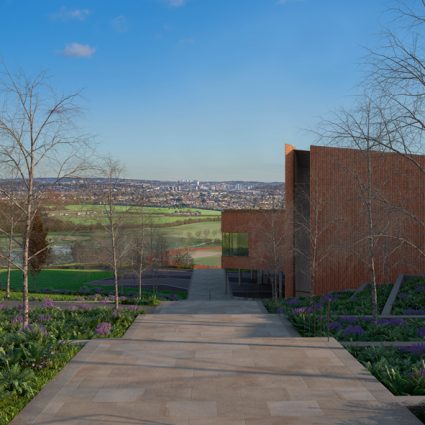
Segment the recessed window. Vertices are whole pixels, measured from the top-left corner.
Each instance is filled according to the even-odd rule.
[[[248,233],[223,233],[222,242],[222,252],[224,256],[249,256]]]

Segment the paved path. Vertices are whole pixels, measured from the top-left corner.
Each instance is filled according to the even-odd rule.
[[[404,407],[333,339],[296,337],[293,328],[275,315],[266,314],[260,304],[254,301],[226,300],[215,301],[190,301],[166,303],[159,310],[159,314],[139,316],[123,338],[114,340],[91,340],[53,381],[49,383],[11,424],[16,425],[39,424],[47,425],[70,424],[213,425],[420,425],[419,421]]]
[[[203,300],[215,300],[232,299],[231,294],[226,291],[226,280],[225,271],[222,269],[201,269],[197,270],[194,270],[192,276],[188,296],[188,300],[196,301]]]

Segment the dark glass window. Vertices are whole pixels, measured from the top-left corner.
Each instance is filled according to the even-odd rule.
[[[223,233],[222,242],[222,252],[224,256],[249,256],[248,233]]]

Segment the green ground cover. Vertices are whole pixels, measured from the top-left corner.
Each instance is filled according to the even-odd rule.
[[[79,291],[81,287],[91,281],[110,278],[113,276],[111,272],[103,270],[64,269],[46,269],[35,275],[30,275],[29,280],[30,292],[36,292],[42,290],[50,290]],[[11,272],[11,289],[20,291],[22,288],[22,273],[16,269]],[[0,270],[0,287],[4,290],[6,283],[6,270]]]
[[[380,317],[375,321],[371,316],[371,292],[369,287],[357,293],[351,291],[343,292],[335,292],[319,297],[298,297],[290,298],[280,301],[265,301],[266,308],[271,312],[280,312],[286,314],[288,318],[301,335],[305,337],[326,336],[331,336],[342,342],[347,341],[392,341],[403,342],[414,341],[418,343],[407,347],[378,349],[372,348],[350,348],[351,353],[369,368],[371,372],[395,394],[425,394],[425,365],[423,361],[425,354],[425,319],[420,318]],[[381,311],[391,290],[392,285],[383,285],[378,287],[378,299]],[[407,291],[410,295],[403,299],[414,308],[418,308],[416,291]]]
[[[62,310],[54,306],[53,302],[47,301],[44,307],[32,310],[31,315],[31,325],[23,330],[21,313],[18,308],[0,309],[0,425],[6,425],[79,350],[78,346],[70,344],[67,340],[78,339],[87,339],[97,337],[118,337],[123,335],[138,314],[142,312],[137,309],[122,309],[118,315],[108,308],[87,309],[82,306],[76,305],[74,310]]]
[[[48,298],[52,299],[54,301],[71,301],[82,300],[85,298],[90,299],[87,297],[83,297],[72,294],[55,294],[50,292],[48,293],[29,293],[29,301],[42,301]],[[22,301],[22,292],[18,291],[11,291],[10,295],[8,299],[14,301]],[[6,292],[0,289],[0,301],[6,300]]]
[[[76,301],[86,301],[113,302],[114,287],[110,285],[99,291],[95,288],[89,288],[86,294],[76,293],[72,294],[54,293],[50,291],[43,293],[29,293],[29,301],[43,301],[47,299],[51,299],[55,301],[71,302]],[[142,299],[138,299],[137,290],[133,287],[120,288],[121,303],[126,304],[151,305],[155,305],[163,300],[179,300],[187,298],[187,291],[169,291],[165,290],[157,291],[144,289]],[[12,291],[8,299],[14,301],[22,301],[22,292]],[[6,300],[6,292],[0,290],[0,302]],[[126,296],[125,300],[121,299]]]
[[[392,308],[392,314],[417,315],[425,315],[425,278],[412,278],[401,285],[395,301]]]
[[[285,310],[303,307],[312,310],[316,304],[320,304],[325,305],[329,299],[330,303],[330,311],[332,315],[372,315],[371,289],[368,287],[357,293],[353,291],[334,292],[322,297],[318,296],[312,297],[296,297],[290,298],[280,301],[276,301],[270,300],[266,301],[266,307],[271,311],[275,311],[280,308],[284,308]],[[378,311],[382,311],[393,285],[391,284],[378,285],[377,291],[378,301]]]
[[[425,395],[425,363],[424,359],[425,353],[425,344],[420,347],[405,347],[377,348],[373,347],[363,348],[350,348],[349,351],[381,382],[395,395]]]
[[[270,312],[283,311],[302,336],[325,336],[330,335],[340,341],[425,341],[425,319],[379,318],[376,323],[371,316],[371,297],[370,288],[367,288],[353,296],[354,292],[336,292],[320,297],[295,297],[276,302],[268,300],[265,304]],[[378,299],[381,310],[391,290],[391,285],[383,285],[378,287]]]

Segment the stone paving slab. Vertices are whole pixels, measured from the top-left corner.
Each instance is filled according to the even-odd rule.
[[[90,341],[53,381],[49,383],[12,423],[13,425],[34,424],[82,424],[223,425],[296,425],[349,425],[420,425],[419,421],[405,408],[336,341],[323,338],[299,338],[287,336],[288,331],[277,316],[261,314],[216,314],[168,314],[139,316],[122,339]]]

